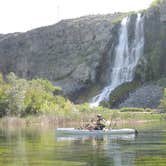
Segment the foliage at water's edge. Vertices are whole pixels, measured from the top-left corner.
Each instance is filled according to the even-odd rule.
[[[62,90],[58,87],[54,86],[52,83],[47,80],[41,79],[37,79],[27,80],[18,78],[14,73],[11,73],[4,79],[1,73],[0,78],[0,116],[2,117],[6,116],[9,117],[24,117],[24,123],[29,124],[36,122],[41,123],[50,123],[54,122],[61,123],[65,121],[73,122],[77,122],[86,121],[96,116],[96,114],[101,113],[105,118],[115,122],[116,121],[128,121],[135,120],[133,121],[150,120],[161,120],[166,118],[165,114],[158,114],[156,110],[145,108],[130,108],[114,109],[110,109],[100,106],[101,107],[91,108],[88,102],[80,105],[73,104],[70,100],[63,96]],[[160,110],[166,111],[166,89],[164,95],[159,107]],[[1,121],[4,123],[4,117]],[[5,123],[8,122],[5,118]]]

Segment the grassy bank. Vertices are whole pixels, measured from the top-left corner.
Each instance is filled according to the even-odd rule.
[[[86,123],[92,119],[96,118],[96,115],[100,113],[106,119],[111,121],[111,127],[113,128],[118,126],[118,124],[127,123],[135,124],[150,121],[160,121],[166,119],[166,114],[157,114],[155,110],[150,109],[146,108],[124,108],[117,110],[113,109],[109,109],[101,106],[95,108],[91,108],[89,104],[85,103],[80,105],[76,105],[69,100],[66,96],[64,96],[62,91],[59,87],[55,87],[52,83],[47,80],[43,79],[37,79],[27,80],[18,78],[14,73],[10,73],[5,79],[3,77],[1,73],[0,76],[0,127],[17,127],[21,126],[27,127],[38,126],[43,128],[46,127],[79,127]],[[159,107],[163,111],[161,112],[166,112],[166,88],[164,94]],[[119,96],[122,96],[122,93],[119,93]]]
[[[166,114],[158,114],[150,112],[122,112],[119,110],[112,110],[110,111],[104,111],[101,113],[100,111],[82,112],[76,111],[66,115],[66,114],[61,112],[61,114],[53,115],[48,115],[32,116],[28,116],[23,118],[19,117],[4,117],[0,119],[0,127],[20,127],[18,126],[25,127],[29,127],[36,126],[44,128],[51,127],[80,127],[83,123],[87,123],[90,119],[95,118],[98,113],[102,114],[104,118],[111,121],[111,127],[114,128],[118,127],[119,125],[127,123],[132,124],[143,123],[151,121],[158,121],[165,120],[166,118]]]

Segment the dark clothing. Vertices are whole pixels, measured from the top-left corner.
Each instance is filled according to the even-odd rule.
[[[99,125],[98,125],[93,129],[98,130],[103,130],[105,127],[105,125],[101,124]]]
[[[103,123],[103,121],[106,121],[102,118],[100,116],[97,120],[95,130],[102,130],[106,127]]]

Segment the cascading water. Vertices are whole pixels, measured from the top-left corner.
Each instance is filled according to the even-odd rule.
[[[97,106],[99,105],[101,101],[108,100],[109,98],[110,93],[117,87],[123,83],[132,81],[134,77],[134,70],[140,57],[143,53],[144,43],[144,22],[143,18],[139,12],[137,16],[135,27],[135,36],[134,41],[130,48],[129,49],[128,34],[128,25],[130,22],[130,18],[128,17],[124,18],[121,23],[121,26],[119,36],[119,42],[115,50],[115,58],[112,70],[110,77],[110,84],[104,88],[100,94],[94,97],[93,98],[91,103],[90,104],[93,108],[93,106]]]

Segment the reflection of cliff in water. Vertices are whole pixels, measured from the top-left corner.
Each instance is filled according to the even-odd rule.
[[[73,161],[77,161],[86,162],[88,166],[94,165],[99,166],[106,166],[110,165],[117,166],[124,166],[124,165],[128,166],[132,166],[135,159],[135,155],[133,154],[129,156],[128,155],[127,153],[123,153],[124,149],[122,149],[121,145],[127,145],[135,141],[135,135],[131,134],[127,134],[129,135],[112,135],[84,136],[66,136],[56,137],[56,141],[59,142],[66,142],[70,143],[69,150],[70,148],[71,152],[69,156],[65,156],[62,160],[66,160],[70,161],[74,158],[75,160]],[[128,158],[127,160],[125,159]]]

